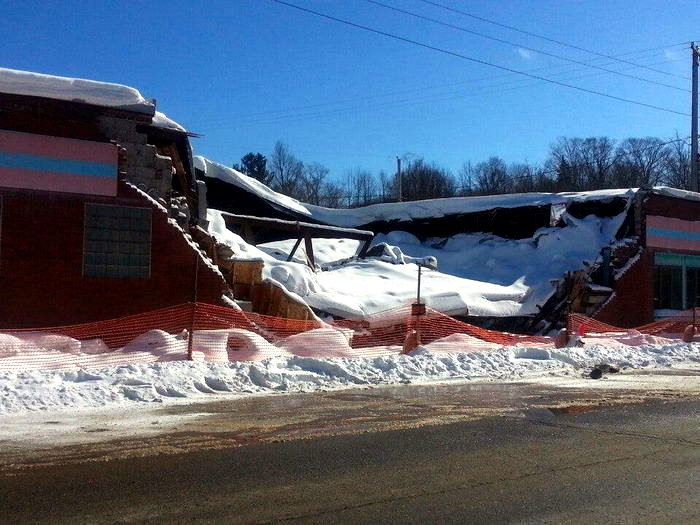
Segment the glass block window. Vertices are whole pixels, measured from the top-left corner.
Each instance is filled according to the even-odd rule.
[[[145,208],[91,204],[87,204],[85,210],[83,275],[87,277],[110,278],[150,278],[151,239],[151,208]]]

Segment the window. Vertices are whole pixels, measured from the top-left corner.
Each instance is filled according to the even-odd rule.
[[[661,309],[682,310],[700,306],[700,256],[663,253],[656,253],[655,258],[656,270],[654,303],[655,309]]]
[[[682,287],[683,279],[683,268],[674,266],[657,266],[656,271],[655,309],[661,309],[684,310]]]
[[[144,208],[91,204],[86,204],[85,212],[83,276],[88,277],[111,278],[150,278],[151,234],[151,208]]]

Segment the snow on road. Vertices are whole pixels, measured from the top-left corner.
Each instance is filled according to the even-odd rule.
[[[377,357],[333,358],[304,357],[300,356],[277,357],[255,362],[212,363],[181,361],[126,365],[94,370],[51,371],[47,370],[0,372],[0,415],[40,410],[60,410],[110,406],[117,407],[132,403],[191,402],[218,395],[247,395],[271,393],[302,392],[381,385],[453,381],[502,381],[549,376],[580,378],[589,367],[603,362],[623,368],[669,367],[700,363],[700,344],[679,343],[632,346],[612,346],[594,345],[559,349],[530,347],[506,347],[480,352],[444,353],[438,348],[420,347],[410,355],[385,355]]]

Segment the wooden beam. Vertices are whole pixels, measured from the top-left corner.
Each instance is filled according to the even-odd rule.
[[[312,241],[311,237],[306,236],[308,237],[304,237],[306,254],[309,265],[313,270],[315,267],[315,261],[314,257]]]
[[[371,242],[372,239],[366,239],[363,244],[358,254],[358,258],[365,258],[369,249]]]
[[[370,240],[374,237],[374,233],[370,231],[348,228],[294,221],[233,214],[226,212],[220,212],[227,225],[263,227],[270,230],[296,232],[299,236],[290,236],[290,238],[307,236],[317,238],[328,238],[366,240]]]
[[[292,260],[292,259],[302,240],[302,238],[301,237],[296,240],[296,241],[290,253],[287,258],[288,262]]]

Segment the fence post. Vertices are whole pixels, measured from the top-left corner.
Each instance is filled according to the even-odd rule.
[[[190,320],[187,356],[188,360],[193,361],[193,339],[195,323],[195,319],[198,296],[198,280],[199,258],[199,253],[195,252],[195,264],[193,282],[193,288]]]

